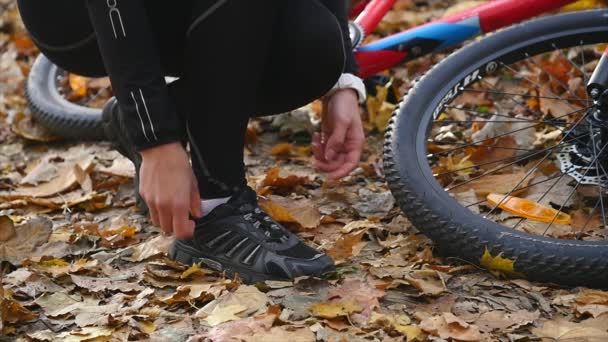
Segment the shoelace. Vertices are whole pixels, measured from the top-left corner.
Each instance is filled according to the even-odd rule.
[[[243,215],[244,219],[252,223],[254,227],[263,231],[270,241],[284,242],[288,240],[288,237],[280,226],[273,222],[272,218],[259,208],[255,207],[253,210]]]

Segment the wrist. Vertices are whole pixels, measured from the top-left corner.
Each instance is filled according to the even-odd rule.
[[[343,73],[335,84],[330,91],[326,94],[324,98],[329,98],[338,91],[349,89],[348,90],[354,91],[357,96],[359,103],[364,103],[366,99],[366,91],[365,86],[363,82],[360,78],[355,75],[348,73]]]
[[[184,151],[182,144],[179,142],[173,142],[165,144],[150,147],[139,151],[139,152],[143,159],[147,159],[154,158],[157,156],[166,156],[168,152],[170,154],[174,153]]]

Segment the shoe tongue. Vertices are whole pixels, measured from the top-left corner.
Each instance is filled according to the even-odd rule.
[[[257,196],[256,192],[252,189],[250,187],[246,186],[239,192],[233,195],[227,203],[228,204],[236,208],[240,207],[247,204],[255,206],[257,202]]]

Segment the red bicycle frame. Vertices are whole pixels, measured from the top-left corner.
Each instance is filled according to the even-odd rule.
[[[577,0],[496,0],[473,8],[466,11],[448,16],[378,40],[363,46],[355,47],[355,55],[359,64],[359,75],[364,78],[423,55],[450,47],[481,34],[487,33],[525,20],[546,12],[553,11]],[[363,36],[367,33],[372,32],[384,16],[394,4],[396,0],[365,0],[356,4],[351,11],[351,16],[356,16],[354,23],[354,29],[360,30]]]

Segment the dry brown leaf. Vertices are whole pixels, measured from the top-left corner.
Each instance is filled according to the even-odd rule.
[[[363,230],[347,234],[342,235],[332,246],[327,249],[326,253],[334,260],[335,264],[340,264],[345,262],[351,258],[359,252],[366,243],[361,241],[364,235],[367,230]],[[362,246],[359,244],[363,244]]]
[[[241,317],[234,315],[248,309],[245,305],[234,304],[232,305],[223,306],[219,305],[215,306],[211,312],[204,319],[209,325],[213,327],[226,322],[231,321],[235,321],[241,319]]]
[[[481,334],[478,327],[467,323],[449,312],[444,312],[442,315],[429,317],[424,319],[420,322],[420,328],[431,335],[438,336],[444,339],[448,339],[449,338],[461,341],[479,341],[481,338]]]
[[[559,96],[552,93],[544,88],[542,88],[540,92],[540,96],[545,96],[539,99],[541,112],[546,115],[550,115],[555,118],[558,117],[562,117],[567,114],[580,109],[581,108],[572,106],[569,102],[559,99],[552,99]]]
[[[229,320],[234,320],[265,312],[269,303],[272,304],[272,302],[267,295],[258,290],[255,286],[241,285],[233,292],[225,292],[219,297],[212,301],[196,312],[195,316],[200,317],[205,317],[208,323],[213,326]]]
[[[241,340],[245,340],[244,336],[252,336],[257,333],[270,330],[276,318],[276,314],[266,313],[255,317],[250,317],[246,319],[242,319],[216,326],[203,333],[204,334],[191,338],[194,341],[234,342],[234,337],[238,335]]]
[[[174,237],[166,236],[160,234],[155,237],[139,244],[129,247],[132,248],[132,254],[128,257],[124,258],[131,261],[136,262],[142,261],[155,256],[162,255],[166,255],[168,252],[170,247],[174,241]]]
[[[379,299],[385,295],[384,291],[371,286],[369,282],[354,278],[346,278],[338,288],[334,288],[329,291],[329,297],[336,301],[355,299],[364,309],[359,313],[353,313],[350,317],[351,321],[360,324],[367,324],[371,318],[372,313],[375,309],[380,307]]]
[[[523,325],[529,324],[540,317],[540,311],[536,311],[532,312],[524,310],[519,310],[515,312],[510,312],[500,311],[491,311],[483,313],[475,322],[476,324],[482,332],[503,331],[508,328],[515,329]]]
[[[24,259],[31,257],[36,254],[35,253],[36,248],[47,242],[52,231],[52,222],[46,218],[42,217],[36,217],[22,224],[17,225],[15,228],[15,235],[11,238],[0,245],[0,260],[7,260],[15,265],[20,265]]]
[[[89,156],[74,162],[68,162],[59,169],[58,176],[50,181],[34,187],[21,187],[14,191],[0,193],[0,197],[3,197],[12,199],[34,197],[34,198],[43,197],[48,197],[65,191],[80,183],[84,182],[86,176],[94,167],[94,156]]]
[[[135,168],[133,164],[130,160],[125,157],[121,157],[114,159],[111,167],[98,167],[99,172],[110,175],[128,178],[133,178],[135,175]]]
[[[0,217],[0,242],[8,241],[8,240],[13,238],[16,234],[14,224],[12,220],[8,216],[4,215],[3,215],[1,216]]]
[[[261,184],[262,189],[258,189],[258,191],[262,190],[260,195],[265,195],[270,192],[281,195],[288,195],[295,191],[297,187],[308,182],[308,177],[301,177],[294,175],[290,175],[286,177],[280,177],[279,172],[280,172],[278,167],[274,167],[266,170],[266,176]],[[266,190],[263,189],[266,187]]]
[[[608,292],[599,290],[583,289],[577,296],[575,300],[577,304],[576,307],[576,311],[581,314],[587,313],[591,314],[594,318],[608,312]]]
[[[315,228],[320,224],[321,216],[319,211],[311,200],[305,199],[294,200],[287,198],[273,195],[266,199],[259,200],[260,207],[266,211],[272,218],[279,222],[288,223],[296,223],[301,227],[307,229]]]
[[[447,290],[447,289],[443,280],[441,277],[439,272],[432,270],[416,270],[409,273],[409,275],[403,278],[411,285],[415,287],[419,290],[426,295],[437,295],[442,293]]]
[[[562,318],[558,318],[556,319],[542,322],[542,326],[531,330],[536,337],[543,338],[549,338],[555,341],[570,341],[593,342],[602,342],[608,340],[608,332],[604,329],[587,326],[581,323],[570,322]]]
[[[22,306],[22,305],[13,300],[9,298],[0,298],[0,317],[2,322],[13,323],[20,323],[34,320],[38,318],[38,316]]]
[[[342,301],[338,301],[326,303],[316,303],[312,305],[309,309],[313,315],[319,317],[329,319],[344,316],[348,316],[354,312],[359,312],[363,310],[363,308],[359,302],[352,298]]]
[[[457,188],[457,192],[463,192],[471,189],[475,191],[475,194],[481,197],[484,197],[490,193],[499,193],[503,194],[510,193],[515,187],[522,188],[526,187],[532,177],[524,179],[525,173],[523,172],[515,172],[513,173],[493,175],[488,175],[472,181],[467,184]],[[520,191],[516,191],[512,194],[516,195]]]
[[[15,133],[24,138],[30,140],[44,142],[48,142],[58,140],[61,138],[53,134],[46,128],[40,124],[34,122],[30,116],[27,116],[20,112],[16,114],[12,125],[12,129]]]
[[[108,278],[96,277],[82,276],[71,274],[70,276],[74,284],[82,288],[84,288],[92,292],[102,292],[108,290],[115,290],[123,292],[142,291],[144,288],[140,285],[136,283],[131,283],[125,280],[116,280]]]

